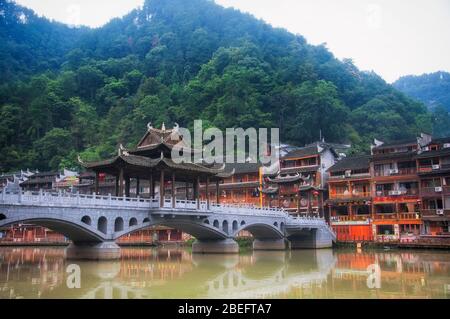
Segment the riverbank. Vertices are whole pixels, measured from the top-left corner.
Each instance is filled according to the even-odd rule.
[[[334,248],[353,248],[376,249],[384,249],[388,248],[393,249],[417,249],[440,250],[450,250],[450,244],[444,243],[428,242],[412,242],[408,243],[390,242],[339,242],[334,245]],[[131,243],[127,242],[123,243],[118,242],[118,246],[125,247],[191,247],[195,239],[191,239],[184,242],[139,242]],[[12,242],[8,241],[2,242],[0,240],[0,247],[42,247],[59,246],[63,247],[68,246],[71,242]],[[235,240],[238,244],[241,251],[246,251],[252,249],[253,240],[250,238],[239,238]]]
[[[410,243],[388,242],[339,242],[335,244],[335,248],[353,248],[376,249],[416,249],[439,250],[450,250],[450,245],[442,243],[420,243],[416,242]]]

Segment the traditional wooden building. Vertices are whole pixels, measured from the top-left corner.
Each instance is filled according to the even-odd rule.
[[[227,177],[222,180],[219,185],[219,197],[220,202],[230,204],[245,204],[259,206],[260,204],[260,169],[262,165],[258,163],[236,163],[234,164],[226,164],[224,170]],[[206,184],[201,184],[201,199],[206,201]],[[214,185],[210,185],[209,190],[210,194],[210,198],[214,198],[215,194]],[[264,202],[263,205],[267,206]]]
[[[170,129],[166,129],[164,123],[161,129],[156,129],[149,125],[147,132],[134,149],[128,150],[121,146],[118,151],[118,155],[112,158],[96,162],[86,163],[80,161],[85,168],[95,172],[94,187],[94,192],[99,193],[100,178],[104,175],[115,176],[114,195],[130,197],[133,193],[137,196],[146,195],[140,193],[142,183],[145,182],[149,188],[149,197],[159,198],[161,206],[163,206],[167,196],[174,207],[176,198],[200,200],[199,186],[202,181],[209,186],[212,181],[216,187],[216,202],[219,196],[219,183],[225,173],[223,167],[219,168],[193,163],[177,163],[172,158],[172,151],[181,152],[186,151],[193,156],[195,150],[190,149],[190,145],[183,144],[181,148],[182,138],[178,133],[177,127]],[[131,186],[134,182],[135,191],[131,193]],[[206,199],[209,203],[210,199],[207,195]]]
[[[370,241],[373,237],[372,228],[371,203],[372,199],[371,194],[370,155],[346,157],[328,169],[330,175],[328,180],[329,192],[329,198],[327,201],[329,221],[337,236],[337,239],[341,241]]]
[[[415,156],[422,146],[427,145],[431,140],[431,136],[424,134],[415,139],[391,143],[385,143],[375,140],[375,144],[372,147],[372,154],[370,166],[372,181],[372,202],[373,232],[375,239],[382,240],[399,240],[402,234],[420,234],[421,221],[419,211],[420,202],[419,185],[419,181]]]
[[[188,152],[191,157],[197,151],[191,149],[189,145],[184,144],[182,137],[178,133],[178,128],[166,129],[164,123],[161,129],[157,129],[149,125],[146,133],[134,149],[128,150],[121,146],[118,151],[118,155],[112,158],[96,162],[86,163],[80,160],[83,166],[90,171],[94,172],[95,177],[93,179],[87,175],[82,177],[87,181],[79,183],[87,187],[93,187],[94,193],[99,194],[101,182],[104,186],[103,191],[108,191],[116,196],[137,197],[146,197],[158,199],[161,207],[175,207],[177,199],[197,200],[197,207],[200,207],[200,183],[205,183],[205,200],[209,206],[212,201],[220,203],[219,183],[226,174],[223,167],[217,168],[201,164],[187,163],[178,163],[172,159],[172,152]],[[181,233],[175,230],[164,227],[157,227],[151,234],[156,234],[156,238],[159,242],[172,241],[179,241],[183,238]],[[118,241],[123,242],[139,241],[139,239],[149,235],[149,231],[143,230]],[[214,201],[210,197],[211,192],[209,188],[212,183],[214,187]]]
[[[450,227],[449,223],[450,219],[450,138],[442,138],[440,139],[434,139],[420,151],[416,157],[417,161],[418,174],[420,181],[420,195],[421,199],[420,210],[423,223],[423,228],[422,233],[428,235],[450,235]]]
[[[265,185],[264,192],[269,196],[274,197],[269,201],[273,207],[275,201],[278,201],[278,207],[282,207],[294,215],[324,215],[324,202],[327,196],[326,190],[328,179],[328,174],[327,169],[333,165],[339,157],[333,147],[326,143],[322,142],[317,142],[291,151],[280,158],[280,169],[278,174],[273,177],[268,177],[264,179]]]

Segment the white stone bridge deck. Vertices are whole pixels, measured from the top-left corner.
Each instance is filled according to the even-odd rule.
[[[66,193],[30,192],[9,192],[2,190],[0,201],[0,228],[17,223],[28,222],[43,226],[62,233],[76,244],[95,243],[110,243],[122,236],[147,227],[160,225],[179,229],[194,236],[198,240],[194,245],[194,252],[237,252],[238,248],[233,239],[243,230],[249,231],[255,238],[254,249],[285,249],[288,242],[292,248],[319,248],[330,247],[335,239],[335,235],[322,218],[294,218],[282,209],[244,205],[235,205],[208,203],[204,201],[196,201],[165,198],[161,205],[160,199],[134,198]]]

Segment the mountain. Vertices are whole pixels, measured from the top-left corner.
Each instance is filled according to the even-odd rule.
[[[77,29],[71,28],[63,24],[50,21],[44,18],[39,17],[31,10],[16,4],[10,1],[0,0],[0,40],[2,44],[0,47],[0,83],[20,78],[24,75],[30,75],[48,70],[49,69],[54,70],[58,69],[63,61],[64,55],[73,48],[75,43],[87,28]]]
[[[402,77],[392,84],[393,86],[407,95],[424,103],[431,109],[432,109],[439,105],[443,106],[450,112],[450,73],[441,71],[433,73],[425,74],[418,76],[410,75]]]
[[[41,18],[10,1],[0,0],[0,15],[1,39],[7,39],[9,44],[1,49],[2,56],[7,58],[1,67],[2,73],[8,71],[0,83],[0,171],[29,167],[44,169],[75,166],[77,153],[89,161],[114,154],[118,141],[130,146],[138,141],[150,120],[155,125],[177,123],[191,128],[194,119],[204,119],[204,126],[231,127],[279,127],[282,141],[300,145],[317,140],[321,132],[328,142],[351,142],[354,152],[366,151],[373,137],[387,141],[412,137],[421,131],[431,131],[432,117],[423,104],[408,97],[389,85],[376,74],[358,70],[350,59],[338,60],[323,46],[311,46],[301,35],[295,35],[233,9],[226,9],[208,0],[147,0],[142,7],[97,29],[73,28]]]
[[[441,71],[433,73],[425,74],[418,76],[410,75],[402,77],[392,84],[394,87],[408,96],[421,102],[425,103],[433,115],[433,134],[441,137],[450,135],[450,73]]]

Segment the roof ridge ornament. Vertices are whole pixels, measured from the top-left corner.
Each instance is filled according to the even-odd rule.
[[[85,164],[81,158],[79,154],[78,153],[77,158],[78,162],[83,165]]]
[[[148,122],[147,127],[148,131],[152,130],[153,129],[152,122]]]
[[[119,146],[119,156],[124,155],[124,156],[128,156],[130,155],[128,151],[123,145],[122,142]]]
[[[163,121],[161,129],[164,133],[166,130],[165,124]]]

